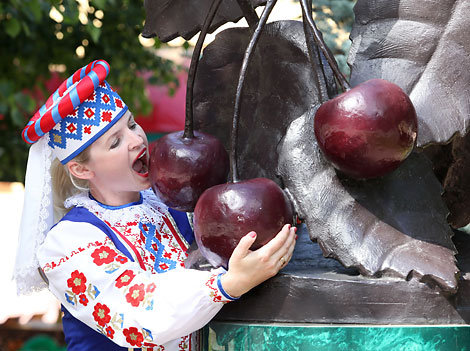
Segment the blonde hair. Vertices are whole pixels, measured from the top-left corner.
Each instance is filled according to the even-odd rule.
[[[89,187],[88,180],[80,179],[70,173],[67,166],[62,164],[57,158],[52,161],[50,173],[51,171],[52,187],[53,195],[54,217],[55,222],[61,219],[69,210],[65,208],[64,203],[67,198],[78,193],[85,191],[89,191]],[[90,157],[89,148],[87,148],[78,155],[72,160],[83,165],[88,162]]]

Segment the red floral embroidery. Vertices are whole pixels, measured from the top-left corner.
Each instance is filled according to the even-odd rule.
[[[117,288],[121,288],[130,284],[135,276],[134,272],[131,270],[126,270],[120,275],[116,281],[115,285]]]
[[[189,349],[188,340],[189,342],[189,336],[184,336],[181,341],[178,346],[180,350],[185,350]]]
[[[212,290],[210,295],[212,298],[214,302],[220,302],[222,301],[222,297],[219,292],[219,289],[215,287],[214,286],[215,281],[217,278],[217,274],[212,274],[210,278],[208,280],[205,285]]]
[[[132,306],[137,307],[138,307],[139,303],[144,299],[145,295],[144,284],[141,284],[137,285],[138,284],[135,285],[129,289],[129,291],[126,295],[126,299]]]
[[[111,112],[107,111],[103,112],[102,111],[101,118],[104,123],[105,122],[110,122],[112,118],[112,116]]]
[[[79,301],[82,305],[87,306],[87,305],[89,301],[87,297],[85,296],[87,295],[81,294],[79,297]]]
[[[146,292],[153,293],[156,287],[157,286],[153,283],[152,283],[148,285],[146,289]]]
[[[164,351],[165,349],[164,347],[160,345],[161,346],[152,343],[146,342],[144,342],[143,345],[143,347],[146,347],[147,351]]]
[[[128,263],[128,261],[127,257],[123,256],[118,256],[116,257],[116,261],[117,261],[122,264],[125,264],[127,261]]]
[[[44,271],[49,271],[54,269],[60,266],[61,264],[66,262],[74,255],[84,251],[86,249],[82,247],[78,247],[77,250],[79,251],[72,252],[72,255],[63,257],[58,261],[60,262],[55,262],[51,261],[50,263],[46,263],[43,267]],[[88,243],[86,247],[86,248],[90,248],[94,246],[101,246],[104,244],[98,241],[94,241],[96,242]]]
[[[67,285],[72,289],[73,293],[78,294],[85,292],[86,288],[86,278],[83,273],[81,273],[77,270],[75,270],[75,271],[71,273],[71,277],[67,281]]]
[[[105,329],[106,331],[107,336],[111,339],[113,339],[113,337],[115,333],[115,331],[110,327],[108,327]]]
[[[116,98],[115,101],[116,105],[120,108],[124,107],[123,106],[122,102],[121,100]]]
[[[87,134],[91,134],[91,126],[85,126],[84,128],[84,132]]]
[[[143,335],[144,334],[140,333],[138,329],[134,327],[130,327],[129,329],[125,328],[122,333],[126,336],[126,341],[133,346],[141,347],[142,345],[143,339]]]
[[[91,255],[94,259],[93,261],[95,264],[99,266],[103,264],[107,264],[113,262],[114,259],[117,254],[115,251],[106,246],[104,246],[95,250]]]
[[[89,109],[85,110],[84,114],[89,118],[92,118],[93,117],[95,113],[92,108],[87,108]]]
[[[110,310],[105,304],[97,303],[94,308],[93,316],[95,320],[96,321],[97,321],[99,325],[104,327],[110,320],[111,318],[110,313],[109,315]]]

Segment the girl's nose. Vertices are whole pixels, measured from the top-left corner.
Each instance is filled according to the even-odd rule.
[[[143,136],[139,133],[131,130],[129,130],[129,141],[130,139],[129,145],[130,149],[139,148],[141,147],[144,142]]]

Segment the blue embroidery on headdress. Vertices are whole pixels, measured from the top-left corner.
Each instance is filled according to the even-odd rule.
[[[58,147],[63,149],[67,148],[67,139],[82,140],[83,134],[87,132],[85,127],[98,126],[102,123],[107,124],[111,121],[111,117],[106,114],[116,110],[116,99],[121,100],[118,94],[112,90],[111,86],[104,80],[90,97],[80,104],[74,112],[63,119],[58,123],[60,131],[55,128],[50,131],[49,145],[53,148]],[[88,134],[93,133],[90,128]]]

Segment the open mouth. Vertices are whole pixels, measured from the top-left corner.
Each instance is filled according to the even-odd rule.
[[[148,155],[146,147],[145,149],[144,149],[140,152],[135,161],[134,161],[132,166],[133,170],[143,177],[147,177],[148,175]]]

